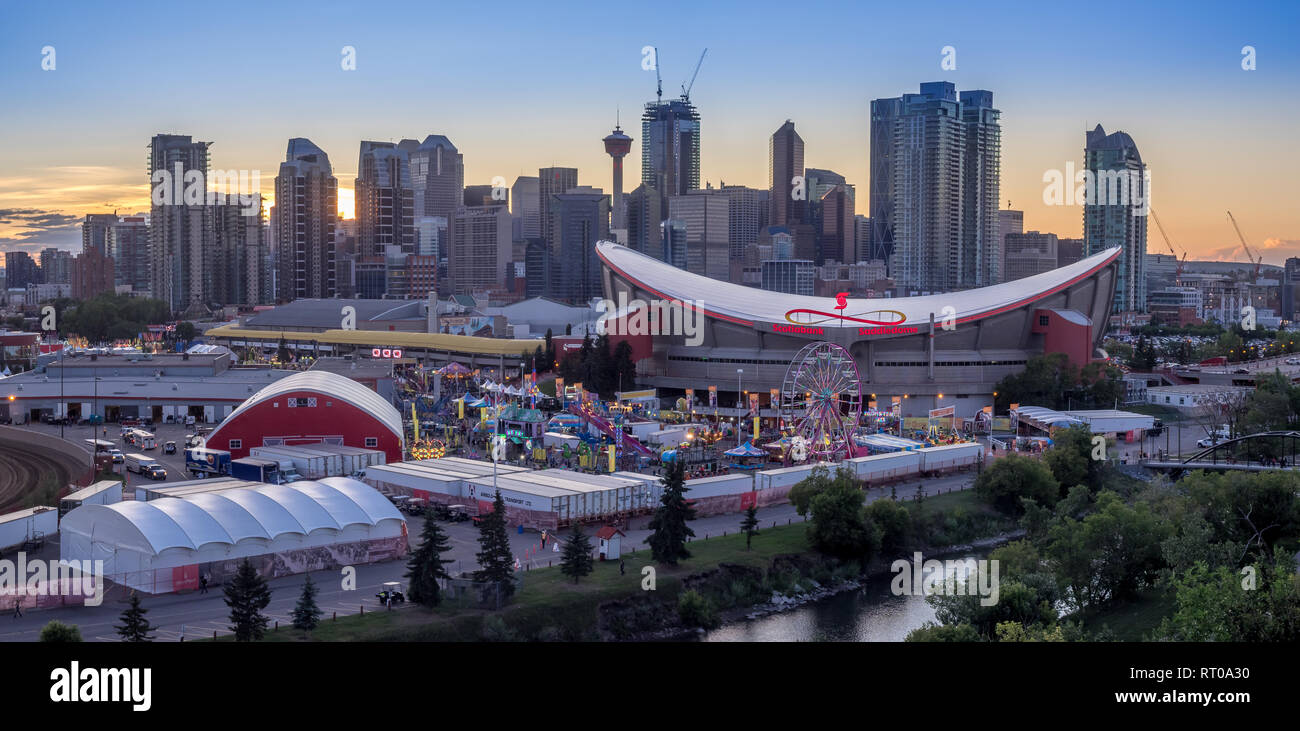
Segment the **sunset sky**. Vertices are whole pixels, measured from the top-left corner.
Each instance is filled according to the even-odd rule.
[[[806,142],[806,165],[839,171],[858,187],[857,213],[867,212],[870,99],[914,92],[923,81],[952,81],[960,89],[989,89],[1002,116],[1002,200],[1025,212],[1025,228],[1079,237],[1082,209],[1043,204],[1044,173],[1081,162],[1085,131],[1097,124],[1132,135],[1151,170],[1154,207],[1176,245],[1197,258],[1245,260],[1225,213],[1229,208],[1269,264],[1300,253],[1300,140],[1299,3],[1282,1],[1223,4],[1188,2],[1055,4],[980,2],[933,3],[777,2],[540,3],[533,1],[482,4],[321,2],[296,10],[273,3],[6,3],[0,12],[0,249],[80,248],[79,222],[85,213],[147,211],[146,147],[152,134],[175,133],[210,142],[214,169],[256,169],[268,194],[289,137],[308,137],[330,155],[348,216],[360,142],[446,134],[465,156],[467,185],[514,178],[552,164],[579,167],[579,183],[611,190],[610,164],[600,145],[620,109],[624,128],[637,141],[626,161],[625,191],[639,181],[640,107],[654,97],[655,74],[642,68],[642,47],[657,44],[665,95],[678,95],[704,47],[709,49],[691,95],[702,114],[702,175],[709,182],[768,187],[768,137],[788,118]],[[940,69],[942,47],[956,47],[956,71]],[[340,68],[343,46],[356,48],[357,70]],[[1242,70],[1242,46],[1255,47],[1257,70]],[[45,46],[54,47],[55,70],[41,69]],[[1148,252],[1168,251],[1152,226]]]

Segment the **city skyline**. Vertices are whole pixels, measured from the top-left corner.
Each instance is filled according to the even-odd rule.
[[[268,207],[286,140],[308,137],[335,161],[340,211],[354,216],[351,162],[360,141],[446,135],[463,154],[466,185],[533,174],[541,167],[577,167],[584,184],[611,191],[609,160],[600,141],[620,115],[626,129],[655,94],[655,71],[643,69],[643,47],[656,45],[666,101],[678,97],[704,47],[710,48],[690,97],[701,114],[701,183],[768,187],[768,138],[788,118],[800,129],[807,165],[840,171],[859,191],[868,191],[870,100],[904,93],[933,80],[993,92],[1002,115],[1001,206],[1025,211],[1025,227],[1072,238],[1082,235],[1082,207],[1043,204],[1044,173],[1082,163],[1081,138],[1097,124],[1131,134],[1152,172],[1153,203],[1178,247],[1192,258],[1246,261],[1224,211],[1232,209],[1250,242],[1272,265],[1300,252],[1300,215],[1293,204],[1300,156],[1288,124],[1300,102],[1279,92],[1300,75],[1300,62],[1276,16],[1297,13],[1283,4],[1211,21],[1208,9],[1182,9],[1175,41],[1168,38],[1170,5],[1123,9],[1131,22],[1110,34],[1121,53],[1085,55],[1061,40],[1077,32],[1077,18],[1063,11],[1043,11],[1031,25],[959,6],[932,9],[933,25],[918,21],[914,9],[865,9],[837,2],[817,6],[847,21],[832,28],[795,17],[787,26],[815,41],[816,54],[788,56],[756,40],[777,4],[682,8],[683,25],[651,20],[605,28],[602,5],[567,7],[538,14],[526,5],[502,5],[521,27],[453,38],[438,52],[397,45],[378,27],[359,27],[333,6],[308,19],[259,5],[260,31],[221,17],[157,43],[142,29],[102,11],[11,7],[0,12],[0,93],[27,103],[0,110],[0,125],[11,132],[0,143],[0,250],[79,249],[84,214],[147,212],[149,191],[140,154],[154,134],[181,134],[212,142],[212,169],[258,169]],[[536,29],[564,24],[603,30],[578,49],[539,44]],[[450,54],[501,66],[491,83],[437,64]],[[905,39],[874,34],[868,47],[853,20],[906,27]],[[188,84],[204,102],[176,108],[173,94],[151,95],[144,90]],[[625,194],[641,176],[641,135],[625,161]],[[164,68],[128,50],[141,41],[177,60]],[[291,20],[313,30],[285,40],[273,28]],[[1240,68],[1244,45],[1258,49],[1257,70]],[[355,48],[356,71],[341,70],[342,47]],[[56,69],[41,70],[43,46],[55,48]],[[941,69],[943,47],[955,48],[956,70]],[[1147,252],[1168,253],[1162,239],[1153,234]],[[1203,99],[1232,99],[1206,114]],[[1123,80],[1161,78],[1158,88]],[[379,102],[400,93],[400,105]],[[869,213],[861,195],[856,213]]]

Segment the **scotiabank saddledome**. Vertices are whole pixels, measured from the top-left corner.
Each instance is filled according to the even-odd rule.
[[[601,260],[604,295],[612,301],[680,301],[697,314],[703,332],[699,345],[689,345],[685,334],[653,334],[653,355],[638,362],[639,383],[670,389],[704,389],[711,385],[728,393],[740,377],[742,389],[761,393],[780,388],[791,360],[809,342],[830,341],[845,347],[856,360],[866,400],[874,400],[886,411],[895,395],[901,398],[905,415],[925,415],[929,409],[952,406],[956,416],[972,416],[991,404],[995,385],[1005,376],[1021,371],[1029,357],[1046,352],[1063,352],[1078,366],[1096,358],[1114,297],[1120,249],[1116,247],[1053,271],[988,287],[943,294],[903,298],[845,299],[803,296],[772,292],[715,280],[687,272],[616,243],[600,241],[595,248]],[[735,404],[735,399],[719,398],[719,404]]]

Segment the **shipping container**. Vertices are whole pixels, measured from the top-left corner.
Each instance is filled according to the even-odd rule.
[[[573,435],[555,432],[545,432],[543,435],[543,443],[545,447],[558,449],[568,445],[570,451],[576,450],[581,441],[579,438]]]
[[[57,534],[59,514],[55,507],[39,506],[15,512],[0,515],[0,551],[6,551],[10,549],[20,548],[29,540],[48,539]]]
[[[311,480],[331,476],[341,476],[341,459],[338,455],[294,446],[263,447],[254,447],[249,451],[251,456],[283,462],[287,460],[292,463],[295,469],[303,478]]]
[[[237,478],[261,483],[280,484],[279,465],[277,461],[253,457],[246,457],[230,462],[230,476]]]
[[[107,505],[121,502],[123,497],[123,482],[115,480],[104,480],[72,493],[60,500],[59,513],[60,519],[70,511],[85,504]]]
[[[917,451],[901,451],[845,460],[845,464],[851,467],[857,479],[868,482],[894,479],[918,475],[921,470],[921,454]]]
[[[983,445],[976,443],[957,444],[936,446],[917,450],[921,457],[921,470],[925,472],[939,472],[974,466],[982,460],[984,449]]]
[[[837,466],[829,463],[816,463],[784,468],[779,468],[768,470],[762,470],[757,473],[757,486],[759,490],[782,489],[787,490],[807,478],[817,466],[824,465],[832,474]]]
[[[686,495],[687,499],[698,499],[728,495],[736,495],[755,490],[757,485],[755,474],[744,472],[688,480],[684,483],[688,491]]]

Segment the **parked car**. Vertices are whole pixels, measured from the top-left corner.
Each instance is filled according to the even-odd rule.
[[[1243,368],[1238,368],[1231,371],[1235,374],[1248,374],[1250,370]]]
[[[1208,448],[1217,445],[1217,440],[1208,437],[1200,439],[1197,443],[1197,446],[1203,448]]]
[[[1300,358],[1291,357],[1286,359],[1285,363],[1289,365],[1300,365]]]

